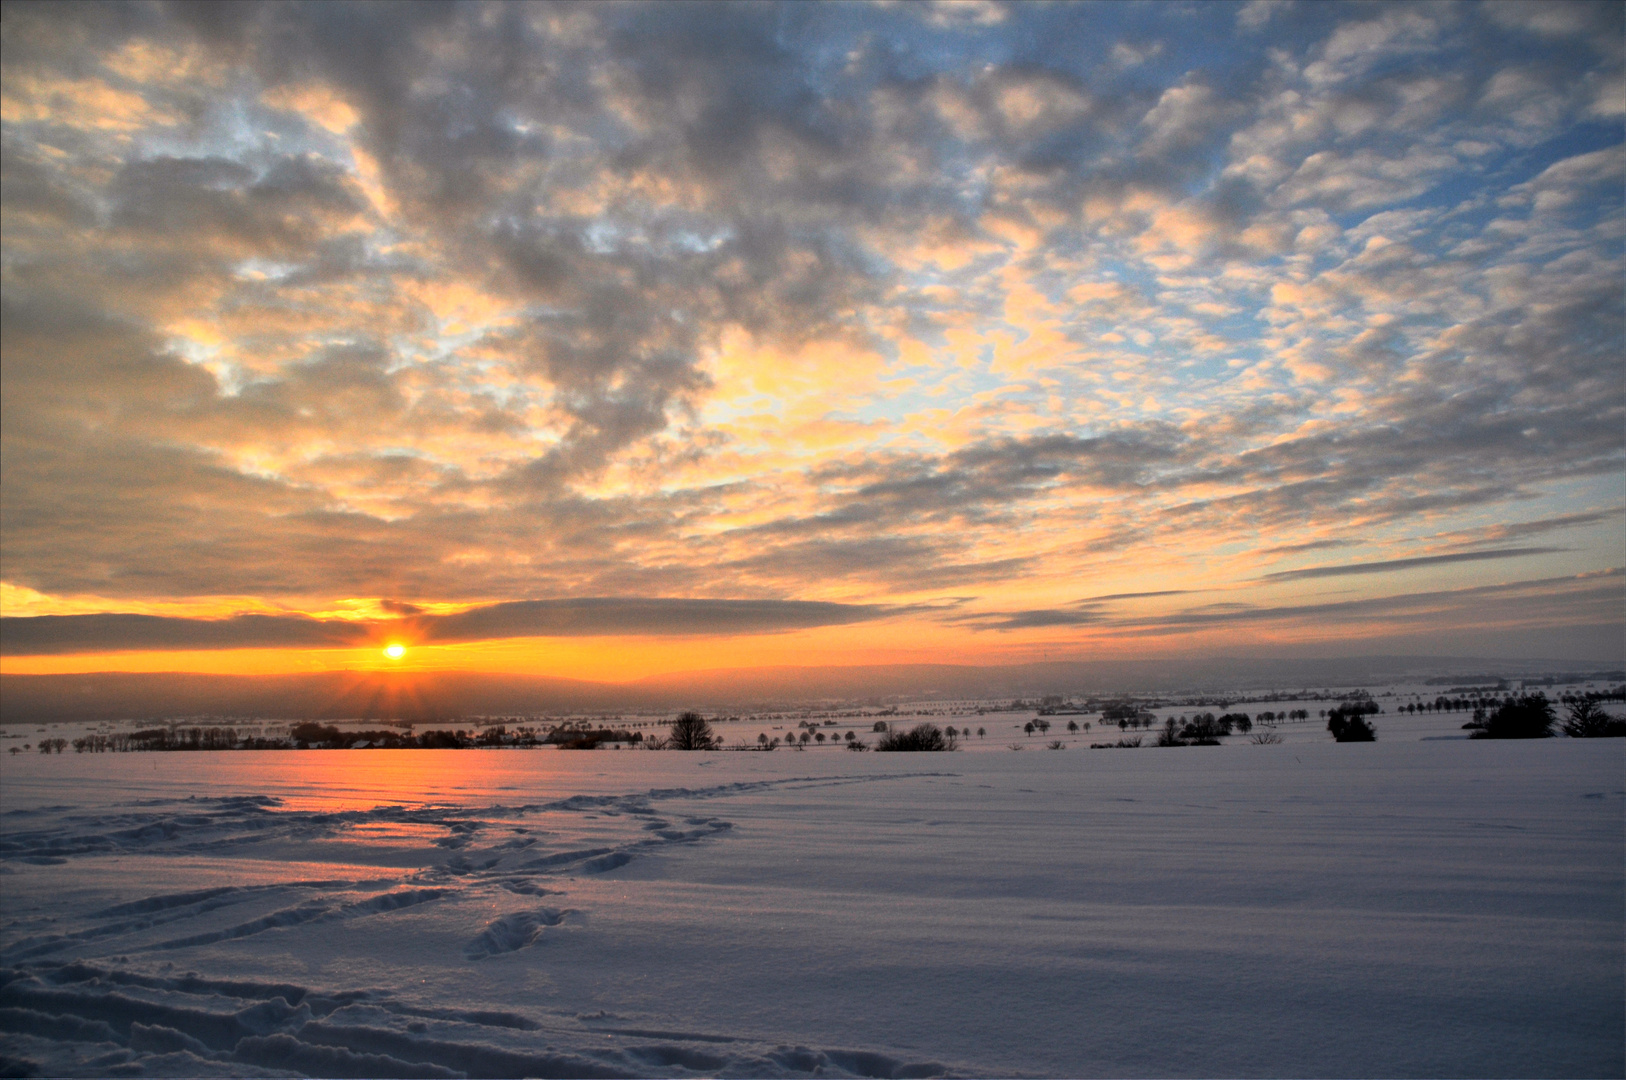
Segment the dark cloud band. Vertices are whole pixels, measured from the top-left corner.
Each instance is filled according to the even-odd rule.
[[[500,603],[452,615],[423,617],[408,622],[417,640],[428,642],[468,641],[531,636],[650,635],[671,636],[767,633],[870,621],[902,612],[901,608],[808,601],[653,598],[584,598]]]
[[[908,610],[883,606],[809,601],[658,598],[585,598],[499,603],[451,615],[372,621],[320,620],[297,616],[242,615],[216,620],[118,613],[0,618],[0,652],[10,656],[132,651],[218,650],[252,648],[354,648],[396,639],[411,643],[450,643],[509,638],[629,635],[670,636],[756,634],[871,621]]]
[[[1154,617],[1109,617],[1085,611],[1036,610],[992,612],[954,617],[950,620],[983,632],[1096,624],[1123,633],[1154,636],[1220,628],[1238,628],[1268,624],[1283,626],[1308,623],[1345,627],[1386,622],[1436,625],[1443,610],[1456,613],[1451,626],[1488,625],[1499,622],[1536,625],[1583,624],[1619,628],[1622,601],[1626,599],[1626,570],[1614,568],[1575,576],[1307,604],[1258,606],[1242,603],[1217,603]]]
[[[1316,567],[1273,573],[1258,579],[1263,582],[1281,582],[1340,576],[1395,572],[1409,569],[1453,563],[1503,559],[1563,552],[1568,549],[1547,547],[1523,547],[1498,549],[1408,558],[1375,562]]]
[[[6,655],[46,655],[109,651],[162,651],[252,648],[340,648],[365,644],[368,639],[364,624],[293,616],[241,615],[223,619],[198,619],[118,613],[0,618],[0,652]]]

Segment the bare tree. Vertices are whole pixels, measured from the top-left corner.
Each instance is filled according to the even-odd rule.
[[[879,751],[954,751],[957,747],[957,736],[947,733],[930,724],[922,724],[907,732],[890,732],[877,743],[875,749]]]
[[[671,724],[668,744],[673,750],[711,750],[719,741],[709,724],[699,713],[690,711],[680,714]]]

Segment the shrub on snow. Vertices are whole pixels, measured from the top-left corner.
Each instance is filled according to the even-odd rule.
[[[1180,735],[1176,722],[1172,717],[1165,721],[1165,726],[1159,734],[1155,745],[1160,747],[1181,746],[1188,745]]]
[[[1366,709],[1359,705],[1353,706],[1340,705],[1328,712],[1327,728],[1337,742],[1369,742],[1376,741],[1375,730],[1365,718]]]
[[[1543,693],[1522,695],[1505,701],[1486,717],[1479,730],[1474,731],[1469,738],[1477,739],[1519,739],[1552,737],[1556,719],[1552,705]]]
[[[1561,725],[1565,734],[1573,738],[1608,737],[1626,737],[1626,719],[1611,716],[1601,708],[1597,702],[1589,699],[1583,699],[1568,706],[1568,719]]]

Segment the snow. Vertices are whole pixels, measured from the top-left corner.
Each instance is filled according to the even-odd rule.
[[[1333,744],[1315,722],[1282,726],[1283,744],[1092,751],[1077,737],[1060,753],[1003,728],[965,754],[856,754],[828,747],[799,752],[347,751],[22,755],[0,759],[0,1056],[51,1075],[603,1076],[1254,1075],[1622,1075],[1626,1060],[1626,740],[1465,741],[1452,715],[1377,717],[1379,743]]]

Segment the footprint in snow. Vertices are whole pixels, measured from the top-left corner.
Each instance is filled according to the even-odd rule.
[[[543,908],[532,911],[522,911],[503,916],[493,921],[465,948],[464,953],[469,960],[476,961],[530,947],[540,940],[546,928],[559,925],[570,911],[548,908]]]

